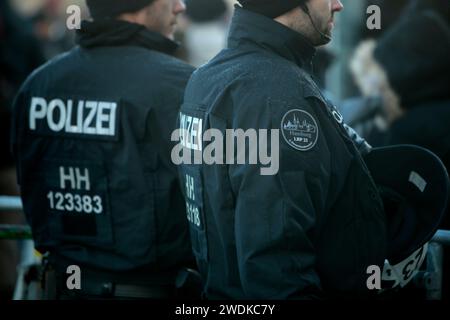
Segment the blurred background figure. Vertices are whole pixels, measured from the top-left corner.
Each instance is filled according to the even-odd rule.
[[[450,164],[450,131],[448,127],[450,120],[450,92],[448,88],[450,81],[450,30],[447,4],[447,11],[442,8],[443,1],[438,2],[418,0],[413,2],[407,9],[401,19],[377,40],[368,40],[361,43],[356,50],[350,67],[363,97],[379,98],[381,108],[377,116],[372,118],[375,124],[373,132],[364,132],[369,142],[376,146],[404,143],[416,144],[429,149],[438,155],[449,168]]]
[[[439,110],[446,113],[449,108],[450,96],[448,91],[450,64],[448,57],[450,53],[449,20],[445,10],[440,6],[445,2],[439,2],[435,7],[432,1],[412,1],[399,22],[394,25],[379,39],[363,41],[357,48],[350,66],[356,82],[364,98],[379,98],[379,112],[371,118],[375,124],[372,131],[363,132],[367,138],[373,145],[382,145],[400,143],[413,143],[428,148],[436,153],[446,162],[449,146],[440,139],[443,135],[437,128],[433,128],[433,136],[426,136],[428,132],[420,132],[419,128],[413,128],[411,123],[400,124],[411,118],[420,118],[427,124],[438,121],[448,121],[448,115],[439,117],[431,106],[440,105]],[[413,110],[421,110],[433,119],[425,122],[423,114],[419,116],[408,113]]]
[[[35,34],[39,41],[41,49],[46,59],[48,60],[59,54],[68,50],[74,46],[75,42],[75,32],[67,29],[66,22],[67,17],[66,10],[69,5],[76,5],[81,8],[82,18],[86,18],[88,14],[83,0],[8,0],[12,2],[16,10],[31,21]]]
[[[374,143],[385,145],[389,144],[408,143],[420,145],[434,151],[450,167],[450,131],[448,127],[450,120],[450,93],[449,89],[450,79],[450,30],[448,21],[436,11],[426,8],[419,8],[406,13],[405,17],[383,37],[378,42],[373,53],[374,58],[386,76],[384,80],[384,86],[386,91],[382,91],[382,95],[385,99],[385,111],[388,128],[386,135]]]
[[[230,2],[223,0],[186,0],[187,7],[186,16],[187,21],[184,36],[184,43],[186,51],[186,58],[187,62],[196,67],[203,65],[218,53],[226,46],[227,36],[229,26],[230,12]]]
[[[381,19],[381,29],[367,29],[365,20],[359,21],[360,27],[355,33],[353,42],[349,46],[357,49],[349,51],[351,55],[348,62],[348,69],[351,73],[347,76],[343,86],[344,96],[340,106],[342,113],[348,124],[354,128],[359,134],[365,137],[368,141],[373,143],[373,136],[386,129],[387,125],[382,114],[382,106],[383,102],[379,92],[381,83],[377,83],[379,78],[374,75],[380,75],[376,65],[373,62],[372,53],[376,44],[376,40],[383,36],[400,18],[413,0],[400,0],[396,1],[382,0],[365,0],[365,6],[361,9],[365,11],[368,7],[374,5],[380,7]]]

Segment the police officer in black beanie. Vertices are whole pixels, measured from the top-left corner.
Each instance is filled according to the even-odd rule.
[[[186,277],[183,270],[193,264],[184,204],[175,168],[170,159],[172,144],[170,137],[175,125],[185,86],[193,68],[172,57],[177,45],[172,39],[178,17],[186,8],[182,0],[86,0],[94,21],[84,21],[78,35],[78,46],[67,53],[55,58],[39,69],[26,81],[16,99],[14,109],[13,147],[25,213],[31,225],[36,246],[40,252],[47,254],[43,280],[47,299],[70,299],[87,298],[102,299],[165,298],[176,297],[180,292],[177,288]]]
[[[182,153],[195,154],[198,150],[211,151],[211,137],[201,138],[198,132],[210,132],[215,137],[240,130],[248,136],[266,137],[266,149],[260,145],[236,144],[227,151],[226,164],[220,164],[220,158],[212,164],[182,164],[180,176],[191,215],[190,223],[192,243],[200,271],[205,281],[204,293],[211,299],[303,299],[338,296],[351,297],[369,295],[366,270],[371,265],[383,266],[386,249],[386,228],[382,200],[361,156],[370,151],[370,147],[349,128],[336,108],[326,100],[311,77],[311,62],[317,47],[331,41],[334,15],[344,8],[339,0],[241,0],[233,18],[227,48],[193,74],[187,86],[179,121],[182,134]],[[256,149],[273,157],[271,162],[258,160],[256,164],[238,160],[238,155],[249,154]],[[217,147],[213,156],[220,157],[222,152]]]

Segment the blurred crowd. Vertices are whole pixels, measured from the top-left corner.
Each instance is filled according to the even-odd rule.
[[[368,30],[364,22],[359,31],[359,44],[352,49],[354,53],[348,67],[354,77],[346,79],[349,85],[356,85],[360,93],[355,97],[346,97],[339,106],[347,122],[352,126],[374,146],[394,144],[416,144],[434,151],[450,169],[450,92],[449,88],[450,54],[449,2],[445,0],[365,0],[368,5],[375,4],[381,7],[382,30]],[[89,17],[83,0],[1,0],[0,6],[0,195],[18,195],[15,179],[14,164],[9,152],[9,127],[10,110],[15,94],[26,77],[35,69],[50,59],[74,46],[75,30],[67,30],[66,23],[68,6],[74,4],[81,6],[83,20]],[[177,39],[182,45],[178,53],[179,57],[196,67],[201,66],[226,46],[227,32],[233,9],[233,0],[187,0],[187,10],[179,24]],[[0,240],[0,298],[10,298],[14,286],[15,270],[19,257],[16,242]],[[314,68],[318,84],[333,97],[326,80],[329,69],[340,57],[340,53],[326,46],[317,52]],[[23,223],[23,218],[13,213],[0,213],[0,224],[12,224]],[[450,223],[448,217],[441,227],[450,229]],[[346,1],[343,5],[352,6],[352,1]]]

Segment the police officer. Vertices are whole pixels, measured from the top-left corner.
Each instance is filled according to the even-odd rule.
[[[177,47],[173,39],[177,16],[186,9],[182,0],[87,0],[93,22],[84,21],[78,36],[79,46],[49,62],[32,74],[22,87],[15,102],[13,149],[18,169],[18,176],[25,213],[31,225],[36,246],[39,252],[50,252],[45,277],[49,298],[103,297],[108,298],[166,298],[174,295],[176,275],[192,261],[185,210],[175,168],[170,161],[170,133],[175,125],[185,86],[193,68],[171,57]],[[77,283],[76,272],[80,275],[81,283]],[[67,280],[67,272],[73,277]]]
[[[326,101],[310,75],[315,48],[330,41],[334,14],[344,8],[339,0],[240,0],[241,7],[236,7],[230,32],[228,48],[196,72],[189,81],[180,115],[181,140],[184,163],[181,168],[194,252],[205,283],[204,293],[211,299],[223,298],[280,299],[338,296],[343,297],[369,293],[366,284],[368,266],[377,265],[382,269],[386,247],[386,228],[382,201],[361,155],[370,151],[370,147],[343,123],[342,117],[333,105]],[[265,129],[279,137],[279,145],[268,143],[267,153],[279,158],[279,169],[275,174],[262,170],[268,168],[260,161],[252,165],[249,160],[239,163],[237,155],[243,152],[238,143],[215,148],[212,157],[220,155],[218,150],[234,151],[234,158],[227,155],[225,165],[205,161],[205,154],[217,138],[240,129],[246,132]],[[257,147],[248,144],[243,148],[247,155]],[[198,150],[203,151],[203,158],[197,158]],[[200,145],[199,132],[205,133]],[[184,157],[185,152],[192,158]]]

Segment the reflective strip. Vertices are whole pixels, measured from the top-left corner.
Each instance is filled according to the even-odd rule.
[[[410,182],[413,184],[423,193],[427,185],[427,184],[426,180],[422,178],[419,174],[414,171],[410,172],[409,181]]]

